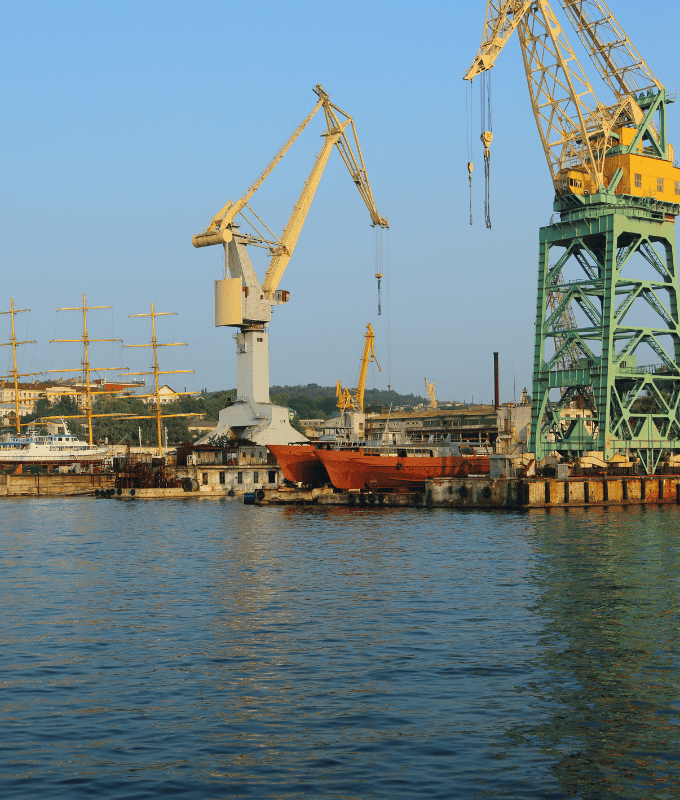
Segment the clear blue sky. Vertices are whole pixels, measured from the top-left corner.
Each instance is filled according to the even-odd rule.
[[[382,317],[377,317],[373,233],[366,210],[338,155],[334,152],[281,287],[291,291],[290,305],[276,310],[270,327],[271,384],[354,382],[366,322],[373,322],[383,374],[370,375],[368,386],[422,394],[424,376],[436,384],[439,398],[492,400],[492,351],[500,351],[502,401],[531,382],[538,227],[551,219],[552,190],[530,107],[517,41],[512,41],[498,59],[493,78],[492,232],[483,228],[481,144],[475,142],[474,227],[469,227],[464,74],[481,40],[485,3],[433,2],[290,3],[74,2],[4,3],[0,79],[3,103],[0,230],[4,265],[0,311],[14,295],[18,307],[31,307],[17,332],[39,343],[26,348],[20,367],[28,372],[77,366],[80,356],[76,345],[48,345],[48,339],[79,336],[78,315],[56,314],[57,307],[78,305],[84,292],[91,305],[113,305],[113,311],[93,313],[91,335],[137,343],[148,339],[148,328],[126,316],[156,308],[179,313],[160,324],[159,338],[188,343],[190,347],[163,352],[166,369],[195,369],[195,375],[168,377],[173,387],[218,390],[236,385],[233,330],[213,327],[213,280],[223,273],[221,248],[193,249],[191,240],[226,200],[240,197],[316,98],[311,87],[320,82],[338,105],[355,118],[378,210],[390,219],[389,351],[385,291]],[[672,89],[677,78],[676,5],[652,0],[643,7],[626,0],[611,7],[659,78]],[[320,147],[321,118],[313,123],[255,198],[254,207],[275,231],[281,230]],[[124,364],[140,371],[150,362],[138,352],[102,345],[92,355],[94,365]],[[671,114],[670,139],[680,145],[678,115]]]

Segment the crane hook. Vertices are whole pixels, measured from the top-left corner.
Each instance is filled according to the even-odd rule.
[[[490,156],[489,146],[493,139],[493,133],[490,131],[485,131],[481,134],[480,139],[484,146],[484,154],[485,158],[489,158]]]
[[[484,146],[484,159],[485,181],[485,199],[484,203],[485,211],[485,221],[487,229],[491,229],[490,206],[490,153],[489,146],[494,137],[492,131],[485,131],[481,134],[480,139]]]

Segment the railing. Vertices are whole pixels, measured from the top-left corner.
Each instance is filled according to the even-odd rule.
[[[656,365],[645,365],[633,367],[618,367],[618,371],[623,373],[630,374],[655,374],[661,369],[663,365],[660,364]]]

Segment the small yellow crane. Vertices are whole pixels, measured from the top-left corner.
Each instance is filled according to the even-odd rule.
[[[364,400],[366,380],[369,363],[373,360],[381,372],[381,369],[374,351],[374,344],[375,336],[371,325],[369,322],[365,335],[365,342],[360,371],[359,379],[357,388],[354,394],[347,388],[343,388],[340,379],[336,387],[336,395],[338,399],[337,406],[343,412],[353,407],[355,409],[363,413],[364,411]]]
[[[424,379],[426,388],[430,403],[430,408],[437,409],[437,403],[435,395],[435,387],[434,383],[429,383],[426,378]]]

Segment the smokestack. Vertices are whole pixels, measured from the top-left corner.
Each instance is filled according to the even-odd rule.
[[[493,352],[494,360],[494,406],[496,411],[498,410],[500,405],[499,398],[499,381],[498,352]]]

